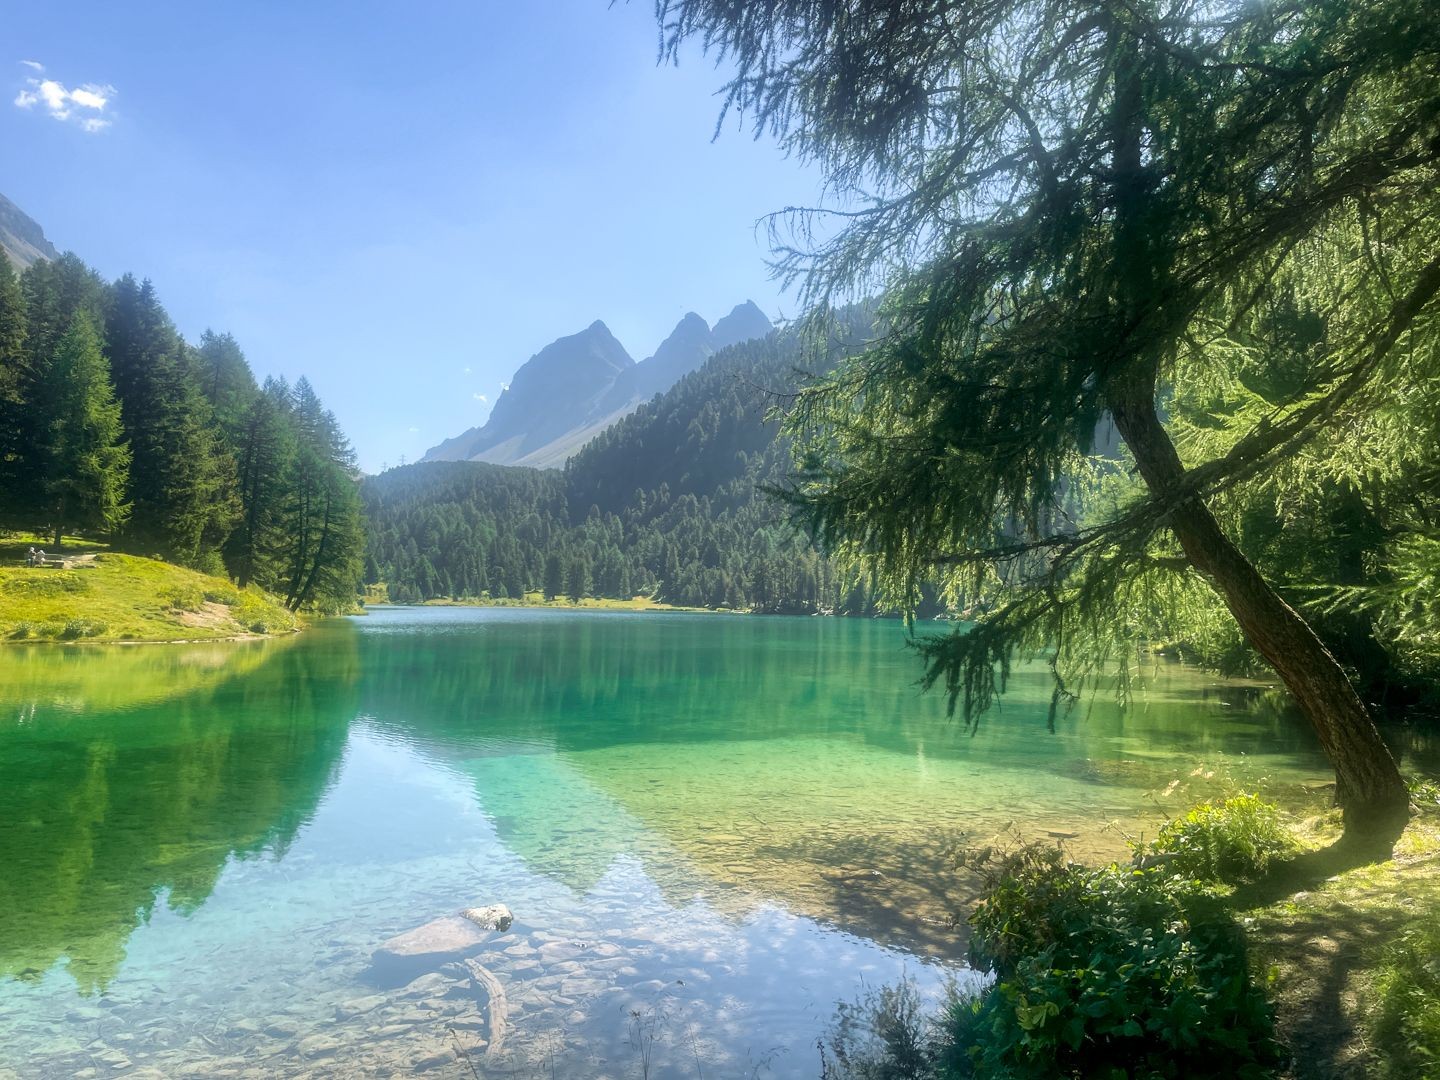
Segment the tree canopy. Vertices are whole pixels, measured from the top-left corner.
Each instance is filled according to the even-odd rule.
[[[245,585],[253,581],[283,596],[291,608],[345,609],[354,603],[363,544],[354,456],[345,437],[308,382],[268,381],[262,391],[233,336],[206,331],[195,349],[178,333],[151,283],[127,275],[108,285],[73,254],[37,261],[18,277],[0,256],[0,526],[47,529],[58,547],[65,529],[104,535],[120,548],[161,556],[211,572],[230,571]]]
[[[1400,413],[1432,417],[1434,391],[1436,294],[1440,292],[1436,167],[1440,160],[1440,22],[1422,0],[1371,3],[1003,0],[771,0],[657,0],[667,56],[692,37],[735,67],[724,101],[827,175],[830,207],[775,216],[781,272],[800,279],[819,310],[839,295],[881,292],[887,331],[874,347],[805,390],[788,421],[805,446],[792,496],[822,541],[875,567],[893,597],[912,604],[918,582],[935,574],[980,616],[972,629],[925,643],[929,671],[973,717],[1000,688],[1015,648],[1052,649],[1059,702],[1137,639],[1164,637],[1173,619],[1227,615],[1291,690],[1336,766],[1348,823],[1393,822],[1405,807],[1405,786],[1366,709],[1332,653],[1239,544],[1240,518],[1286,470],[1308,469],[1331,492],[1354,463],[1348,436],[1365,426],[1383,451],[1416,453],[1398,442]]]

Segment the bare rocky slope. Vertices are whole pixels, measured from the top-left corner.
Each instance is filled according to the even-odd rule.
[[[703,364],[711,355],[729,346],[764,336],[773,328],[769,320],[754,303],[747,300],[711,327],[699,314],[687,313],[651,357],[636,363],[600,320],[582,332],[555,340],[519,368],[485,424],[441,443],[426,452],[423,461],[475,461],[537,467],[558,467],[589,440]]]
[[[42,227],[22,211],[4,195],[0,193],[0,247],[17,273],[40,259],[55,259],[59,254],[55,247],[45,236]]]

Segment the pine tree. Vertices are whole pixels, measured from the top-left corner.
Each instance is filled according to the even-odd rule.
[[[553,600],[565,590],[565,569],[560,551],[552,550],[546,556],[544,576],[544,595],[547,600]]]
[[[24,503],[22,489],[24,473],[22,465],[25,393],[24,378],[26,331],[26,311],[24,294],[6,256],[0,251],[0,520],[11,521]]]
[[[201,392],[190,350],[175,331],[148,280],[139,284],[128,274],[116,283],[106,323],[106,347],[132,455],[130,498],[134,509],[124,538],[131,546],[162,551],[194,565],[212,557],[228,535],[240,511],[235,495],[235,465],[216,427],[213,411]]]
[[[59,342],[54,357],[47,370],[47,385],[41,399],[47,435],[44,446],[46,465],[44,492],[50,508],[55,548],[59,549],[65,529],[88,529],[111,532],[122,523],[129,508],[123,502],[130,458],[128,446],[124,446],[119,404],[115,401],[98,336],[89,317],[81,312]]]
[[[293,610],[313,604],[328,608],[352,603],[359,583],[364,545],[357,486],[353,477],[354,455],[332,414],[325,409],[307,379],[299,379],[291,395],[290,417],[296,434],[296,449],[289,472],[288,489],[290,507],[286,523],[288,555],[285,588],[286,602]],[[432,574],[429,587],[436,587]]]
[[[212,408],[217,421],[232,441],[237,443],[249,408],[259,393],[254,377],[235,338],[230,333],[218,334],[207,328],[202,334],[195,355],[198,378],[202,391]]]
[[[296,450],[295,436],[288,419],[288,386],[270,379],[251,402],[240,421],[236,448],[239,496],[242,509],[239,521],[225,548],[226,559],[241,588],[255,581],[268,589],[276,589],[279,579],[279,564],[284,543],[286,488]]]
[[[582,554],[572,557],[566,576],[566,591],[572,601],[577,604],[591,593],[591,577],[590,564],[588,558]]]
[[[49,520],[50,508],[44,489],[45,447],[48,436],[43,408],[39,407],[48,383],[49,369],[61,339],[77,315],[85,314],[98,324],[104,308],[105,286],[98,276],[73,254],[66,253],[56,260],[37,260],[19,277],[19,298],[2,301],[8,310],[23,312],[23,337],[12,324],[6,334],[13,343],[20,336],[21,346],[7,356],[1,381],[6,387],[0,394],[0,501],[6,517],[15,522],[36,525]]]

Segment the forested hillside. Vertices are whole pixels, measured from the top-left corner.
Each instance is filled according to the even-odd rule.
[[[109,283],[69,252],[55,260],[39,259],[18,276],[0,256],[0,526],[44,531],[58,547],[62,534],[79,533],[107,538],[119,549],[166,558],[210,573],[229,572],[242,587],[252,582],[284,598],[289,608],[337,609],[353,603],[363,547],[353,456],[349,443],[308,382],[256,381],[234,337],[207,331],[195,347],[180,336],[149,282],[128,275]]]
[[[369,528],[366,581],[387,583],[391,599],[404,602],[443,597],[513,597],[540,589],[548,595],[628,598],[642,591],[673,604],[784,612],[869,613],[872,599],[790,525],[785,509],[761,490],[783,478],[790,467],[788,446],[767,416],[779,394],[788,391],[803,357],[798,334],[782,332],[724,349],[713,360],[594,439],[560,472],[456,462],[421,463],[368,479],[362,488]]]

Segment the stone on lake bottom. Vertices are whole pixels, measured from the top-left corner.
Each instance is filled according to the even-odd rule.
[[[382,980],[397,980],[460,958],[478,949],[487,939],[488,933],[469,920],[458,915],[439,918],[386,940],[372,955],[372,973]]]

